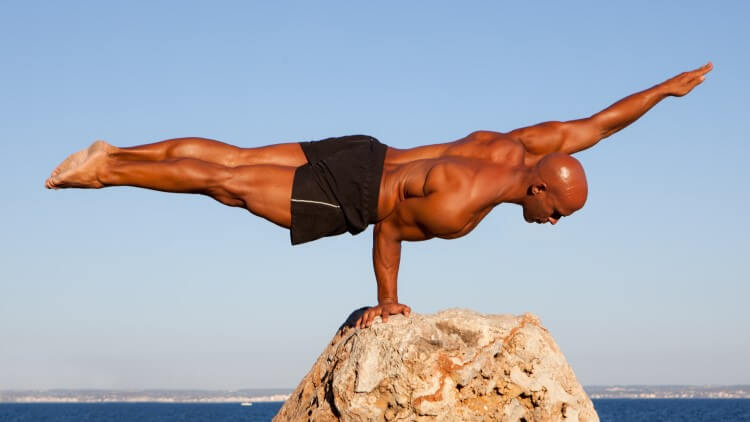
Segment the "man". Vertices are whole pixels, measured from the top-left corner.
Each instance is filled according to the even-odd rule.
[[[100,141],[70,156],[54,170],[46,183],[47,188],[99,188],[109,186],[132,186],[169,192],[205,194],[228,206],[243,207],[252,213],[290,230],[292,245],[346,232],[357,234],[373,223],[373,259],[378,291],[378,305],[367,309],[356,323],[356,327],[369,327],[377,315],[387,322],[389,314],[410,314],[409,307],[398,302],[397,279],[402,241],[420,241],[435,237],[451,239],[467,235],[496,206],[504,202],[522,205],[524,219],[528,222],[555,224],[584,206],[587,196],[587,185],[583,167],[569,155],[586,149],[630,124],[665,97],[685,95],[702,82],[713,66],[710,62],[696,70],[685,72],[651,88],[627,97],[588,118],[564,122],[547,122],[505,133],[478,131],[454,142],[403,149],[388,147],[371,137],[359,135],[309,142],[280,144],[255,148],[242,148],[203,138],[181,138],[136,147],[119,148]]]

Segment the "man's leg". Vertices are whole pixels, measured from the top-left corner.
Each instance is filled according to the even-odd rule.
[[[104,152],[109,156],[120,160],[133,161],[162,161],[180,158],[192,158],[229,167],[264,164],[297,167],[306,164],[307,160],[301,148],[299,143],[286,143],[254,148],[241,148],[217,141],[201,138],[181,138],[133,147],[119,148],[102,141],[96,141],[92,145],[69,156],[51,172],[51,176],[47,183],[47,188],[54,188],[50,182],[72,168],[78,167],[90,154]]]
[[[125,161],[112,158],[106,151],[106,145],[95,144],[86,151],[87,155],[73,166],[56,176],[51,177],[47,182],[48,188],[99,188],[109,186],[131,186],[177,193],[198,193],[213,197],[218,201],[230,206],[244,207],[253,213],[287,229],[291,224],[290,201],[295,167],[271,165],[259,165],[228,167],[191,158],[184,158],[162,161]]]
[[[251,148],[243,148],[217,141],[204,138],[178,138],[149,144],[115,149],[109,154],[121,160],[140,161],[160,161],[178,158],[193,158],[230,167],[246,165],[271,164],[296,167],[308,163],[299,143],[287,143]]]

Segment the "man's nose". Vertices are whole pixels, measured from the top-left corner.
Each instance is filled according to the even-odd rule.
[[[552,217],[548,217],[548,221],[553,225],[555,225],[559,220],[560,219],[556,219]]]

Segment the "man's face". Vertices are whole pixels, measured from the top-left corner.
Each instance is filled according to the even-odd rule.
[[[561,217],[572,214],[572,212],[561,206],[549,192],[541,191],[527,197],[523,204],[523,215],[525,220],[530,223],[544,224],[545,223],[556,224]]]

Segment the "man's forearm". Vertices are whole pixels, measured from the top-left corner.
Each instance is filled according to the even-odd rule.
[[[594,124],[599,130],[601,138],[605,138],[613,134],[634,122],[659,102],[670,95],[664,84],[658,84],[646,90],[631,95],[615,103],[609,107],[591,117],[590,122]]]
[[[668,96],[683,96],[690,92],[696,86],[703,82],[706,74],[712,70],[713,66],[710,62],[697,69],[682,73],[650,88],[627,97],[619,101],[588,119],[599,131],[602,139],[609,136],[632,123],[649,110],[660,101]]]
[[[401,236],[394,226],[386,221],[376,223],[373,234],[373,261],[378,290],[378,305],[366,309],[354,324],[358,328],[370,327],[377,316],[381,317],[383,323],[387,322],[389,315],[403,314],[407,318],[411,311],[409,307],[398,302],[397,285],[397,279],[400,259],[401,245]]]
[[[682,73],[648,89],[631,95],[615,103],[591,117],[563,122],[553,121],[522,128],[509,132],[510,136],[523,144],[527,151],[538,156],[559,151],[569,154],[577,153],[593,146],[601,140],[613,134],[634,122],[660,101],[668,96],[684,96],[705,79],[705,74],[709,72],[713,67],[710,62],[704,66],[694,70]]]
[[[401,242],[397,237],[395,232],[384,223],[380,223],[375,226],[373,235],[374,239],[373,250],[373,262],[375,274],[377,282],[377,295],[379,304],[388,303],[398,303],[397,282],[401,251]]]

